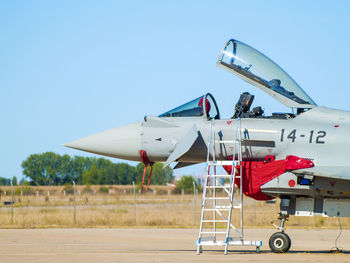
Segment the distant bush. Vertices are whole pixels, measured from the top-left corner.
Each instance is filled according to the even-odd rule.
[[[65,190],[66,194],[74,194],[74,189],[72,184],[67,183],[67,185],[66,183],[63,189],[64,192]]]
[[[34,189],[32,189],[32,188],[28,186],[24,186],[23,188],[22,186],[23,195],[33,195],[34,193]]]
[[[2,177],[0,177],[0,185],[7,186],[9,186],[11,183],[11,179],[6,178]]]
[[[13,194],[16,195],[20,195],[21,193],[21,189],[19,188],[14,188]],[[9,192],[11,195],[11,190]]]
[[[84,189],[83,187],[82,194],[88,194],[86,195],[91,194],[93,193],[93,191],[90,186],[86,186]]]
[[[185,175],[183,176],[182,176],[180,180],[179,180],[177,185],[175,189],[174,188],[174,192],[175,194],[179,194],[182,192],[182,188],[186,194],[194,193],[193,192],[193,183],[195,183],[196,187],[196,189],[199,189],[199,187],[195,182],[195,178],[189,175]]]
[[[18,196],[22,194],[23,195],[32,195],[34,194],[34,190],[30,187],[29,186],[25,186],[23,187],[16,187],[14,190],[14,195],[18,195]]]
[[[109,193],[109,189],[110,188],[106,187],[103,186],[99,188],[99,192],[104,194],[108,194]]]
[[[21,183],[21,185],[25,186],[29,186],[30,184],[30,182],[28,181],[23,180]]]
[[[156,191],[157,194],[160,195],[165,195],[169,192],[166,190],[161,188],[157,188]]]

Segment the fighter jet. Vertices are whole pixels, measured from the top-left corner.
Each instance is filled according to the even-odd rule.
[[[215,134],[220,140],[213,155],[216,160],[232,160],[235,150],[231,139],[235,137],[236,125],[239,118],[242,138],[243,194],[257,200],[281,199],[278,219],[280,223],[276,228],[281,231],[272,235],[269,244],[273,252],[287,252],[292,242],[285,232],[284,224],[290,215],[305,216],[350,217],[350,211],[350,112],[318,106],[294,80],[277,64],[260,52],[248,45],[231,38],[220,52],[217,65],[253,85],[289,108],[290,112],[265,115],[262,107],[251,108],[254,96],[246,92],[241,95],[231,118],[221,119],[217,104],[213,96],[208,93],[158,116],[145,116],[143,121],[105,131],[65,144],[65,146],[92,153],[133,161],[141,161],[146,167],[156,162],[163,162],[166,166],[176,161],[175,169],[207,161],[208,144],[210,139],[210,125],[215,123]],[[227,173],[231,172],[232,166],[226,166]]]

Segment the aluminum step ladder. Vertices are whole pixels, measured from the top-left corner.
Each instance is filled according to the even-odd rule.
[[[236,121],[234,141],[228,141],[216,140],[215,123],[214,119],[210,119],[210,130],[207,148],[207,164],[206,175],[203,186],[203,192],[201,218],[198,240],[196,242],[198,255],[202,252],[202,246],[225,246],[224,254],[227,254],[229,245],[244,246],[255,246],[258,253],[263,241],[248,241],[244,240],[243,229],[243,192],[239,190],[239,194],[235,193],[235,179],[240,179],[240,189],[242,189],[242,181],[240,176],[242,173],[242,168],[240,165],[242,161],[241,134],[241,121],[238,117]],[[216,144],[233,143],[233,160],[216,160],[215,154]],[[239,209],[239,227],[234,226],[231,222],[232,214],[232,209]],[[232,165],[231,174],[224,174],[222,169],[221,173],[217,173],[218,168],[226,165]],[[222,179],[229,179],[229,184],[222,183]],[[230,234],[232,229],[235,235]],[[237,169],[241,169],[239,173]]]

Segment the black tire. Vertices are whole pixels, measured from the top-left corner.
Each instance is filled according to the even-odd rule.
[[[288,235],[283,232],[276,232],[270,237],[269,242],[269,246],[273,253],[284,253],[288,252],[291,246],[291,241]]]

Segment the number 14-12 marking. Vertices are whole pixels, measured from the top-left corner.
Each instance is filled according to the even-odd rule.
[[[309,143],[313,143],[314,142],[318,144],[325,144],[325,142],[323,138],[326,136],[326,132],[324,131],[319,131],[315,132],[314,130],[311,130],[309,134]],[[291,140],[293,143],[296,141],[297,135],[296,137],[297,131],[298,130],[294,129],[286,136],[286,138]],[[281,129],[281,137],[280,141],[282,142],[285,140],[285,136],[286,134],[285,129]],[[304,135],[300,135],[300,137],[307,137]]]

